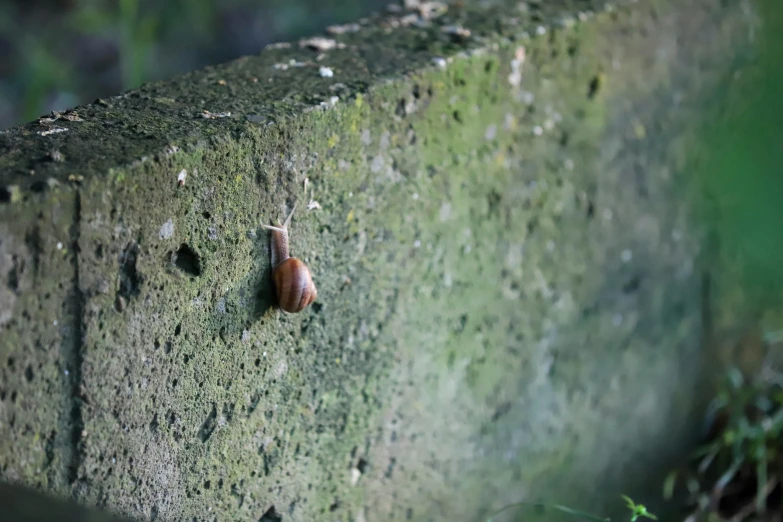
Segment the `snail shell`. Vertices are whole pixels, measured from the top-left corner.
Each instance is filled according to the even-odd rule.
[[[305,263],[299,259],[289,255],[288,234],[288,227],[296,207],[294,207],[283,225],[276,227],[264,225],[264,227],[272,232],[271,253],[273,272],[273,279],[279,308],[289,313],[298,313],[311,304],[317,298],[317,290],[313,282],[311,272]]]
[[[312,303],[317,298],[317,290],[312,280],[310,271],[306,264],[297,258],[289,257],[274,268],[273,275],[279,307],[285,311],[291,313],[298,313]]]

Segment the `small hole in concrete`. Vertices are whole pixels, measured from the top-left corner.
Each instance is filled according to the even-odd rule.
[[[600,76],[596,75],[591,80],[588,87],[588,91],[587,95],[588,99],[593,99],[597,95],[600,90],[601,84]]]
[[[623,293],[630,294],[638,290],[641,284],[641,279],[639,276],[635,276],[627,282],[623,287]]]
[[[405,117],[406,113],[406,101],[404,98],[399,100],[395,109],[395,114],[400,117]]]
[[[262,516],[259,520],[259,522],[282,522],[282,516],[276,511],[274,506],[271,506]]]
[[[360,458],[358,461],[357,466],[356,466],[359,472],[363,474],[364,474],[366,470],[368,465],[368,461],[364,458]]]
[[[586,213],[588,218],[592,219],[594,216],[595,211],[593,202],[592,201],[588,201]]]
[[[200,256],[191,248],[186,244],[183,243],[174,255],[174,263],[178,269],[192,276],[196,277],[201,275],[202,270]]]

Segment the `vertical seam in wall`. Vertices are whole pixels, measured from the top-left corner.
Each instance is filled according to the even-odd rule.
[[[72,340],[65,353],[66,365],[70,370],[70,379],[67,384],[69,396],[68,424],[70,431],[68,451],[65,459],[67,482],[72,485],[77,481],[81,460],[81,445],[84,426],[82,415],[82,368],[83,358],[85,297],[80,285],[80,272],[79,261],[80,255],[81,193],[77,188],[75,195],[74,219],[70,232],[70,239],[72,252],[73,276],[72,298],[73,332]]]

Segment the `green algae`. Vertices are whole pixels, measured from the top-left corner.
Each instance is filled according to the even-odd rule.
[[[329,50],[322,62],[335,70],[334,79],[321,78],[313,65],[275,69],[273,65],[316,59],[309,49],[277,49],[140,89],[79,111],[84,120],[45,142],[33,135],[33,123],[0,137],[0,159],[24,149],[26,161],[4,159],[4,178],[24,191],[21,201],[5,206],[9,214],[34,200],[34,183],[79,172],[85,177],[77,189],[78,262],[76,269],[81,334],[78,438],[69,445],[77,467],[67,483],[78,500],[138,516],[180,519],[256,519],[272,508],[286,520],[398,520],[479,519],[505,503],[535,496],[602,509],[618,487],[641,488],[641,475],[654,475],[677,450],[663,447],[686,439],[698,406],[701,314],[696,233],[688,225],[677,155],[704,107],[686,103],[668,112],[674,90],[692,100],[725,70],[711,59],[741,46],[744,23],[733,10],[697,3],[687,8],[661,0],[644,6],[622,7],[579,20],[579,12],[551,2],[534,18],[506,16],[513,4],[453,14],[475,37],[456,43],[436,27],[390,29],[382,18],[342,40],[348,48]],[[308,262],[319,290],[319,300],[299,316],[283,315],[274,306],[266,235],[260,225],[279,219],[298,204],[291,229],[291,253]],[[688,38],[694,27],[722,38],[695,41],[686,56],[660,55],[655,46]],[[38,161],[52,144],[64,153],[65,163]],[[520,83],[510,80],[521,50],[525,50]],[[664,12],[693,20],[693,27],[671,22]],[[19,478],[31,482],[33,471],[20,465]],[[202,109],[231,116],[204,119]]]

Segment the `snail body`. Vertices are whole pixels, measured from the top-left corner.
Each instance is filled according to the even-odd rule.
[[[288,313],[298,313],[311,304],[317,298],[317,290],[312,278],[311,272],[305,263],[299,259],[289,255],[289,239],[288,230],[296,205],[283,224],[278,226],[263,225],[265,229],[270,230],[272,234],[271,247],[272,274],[279,308]]]

